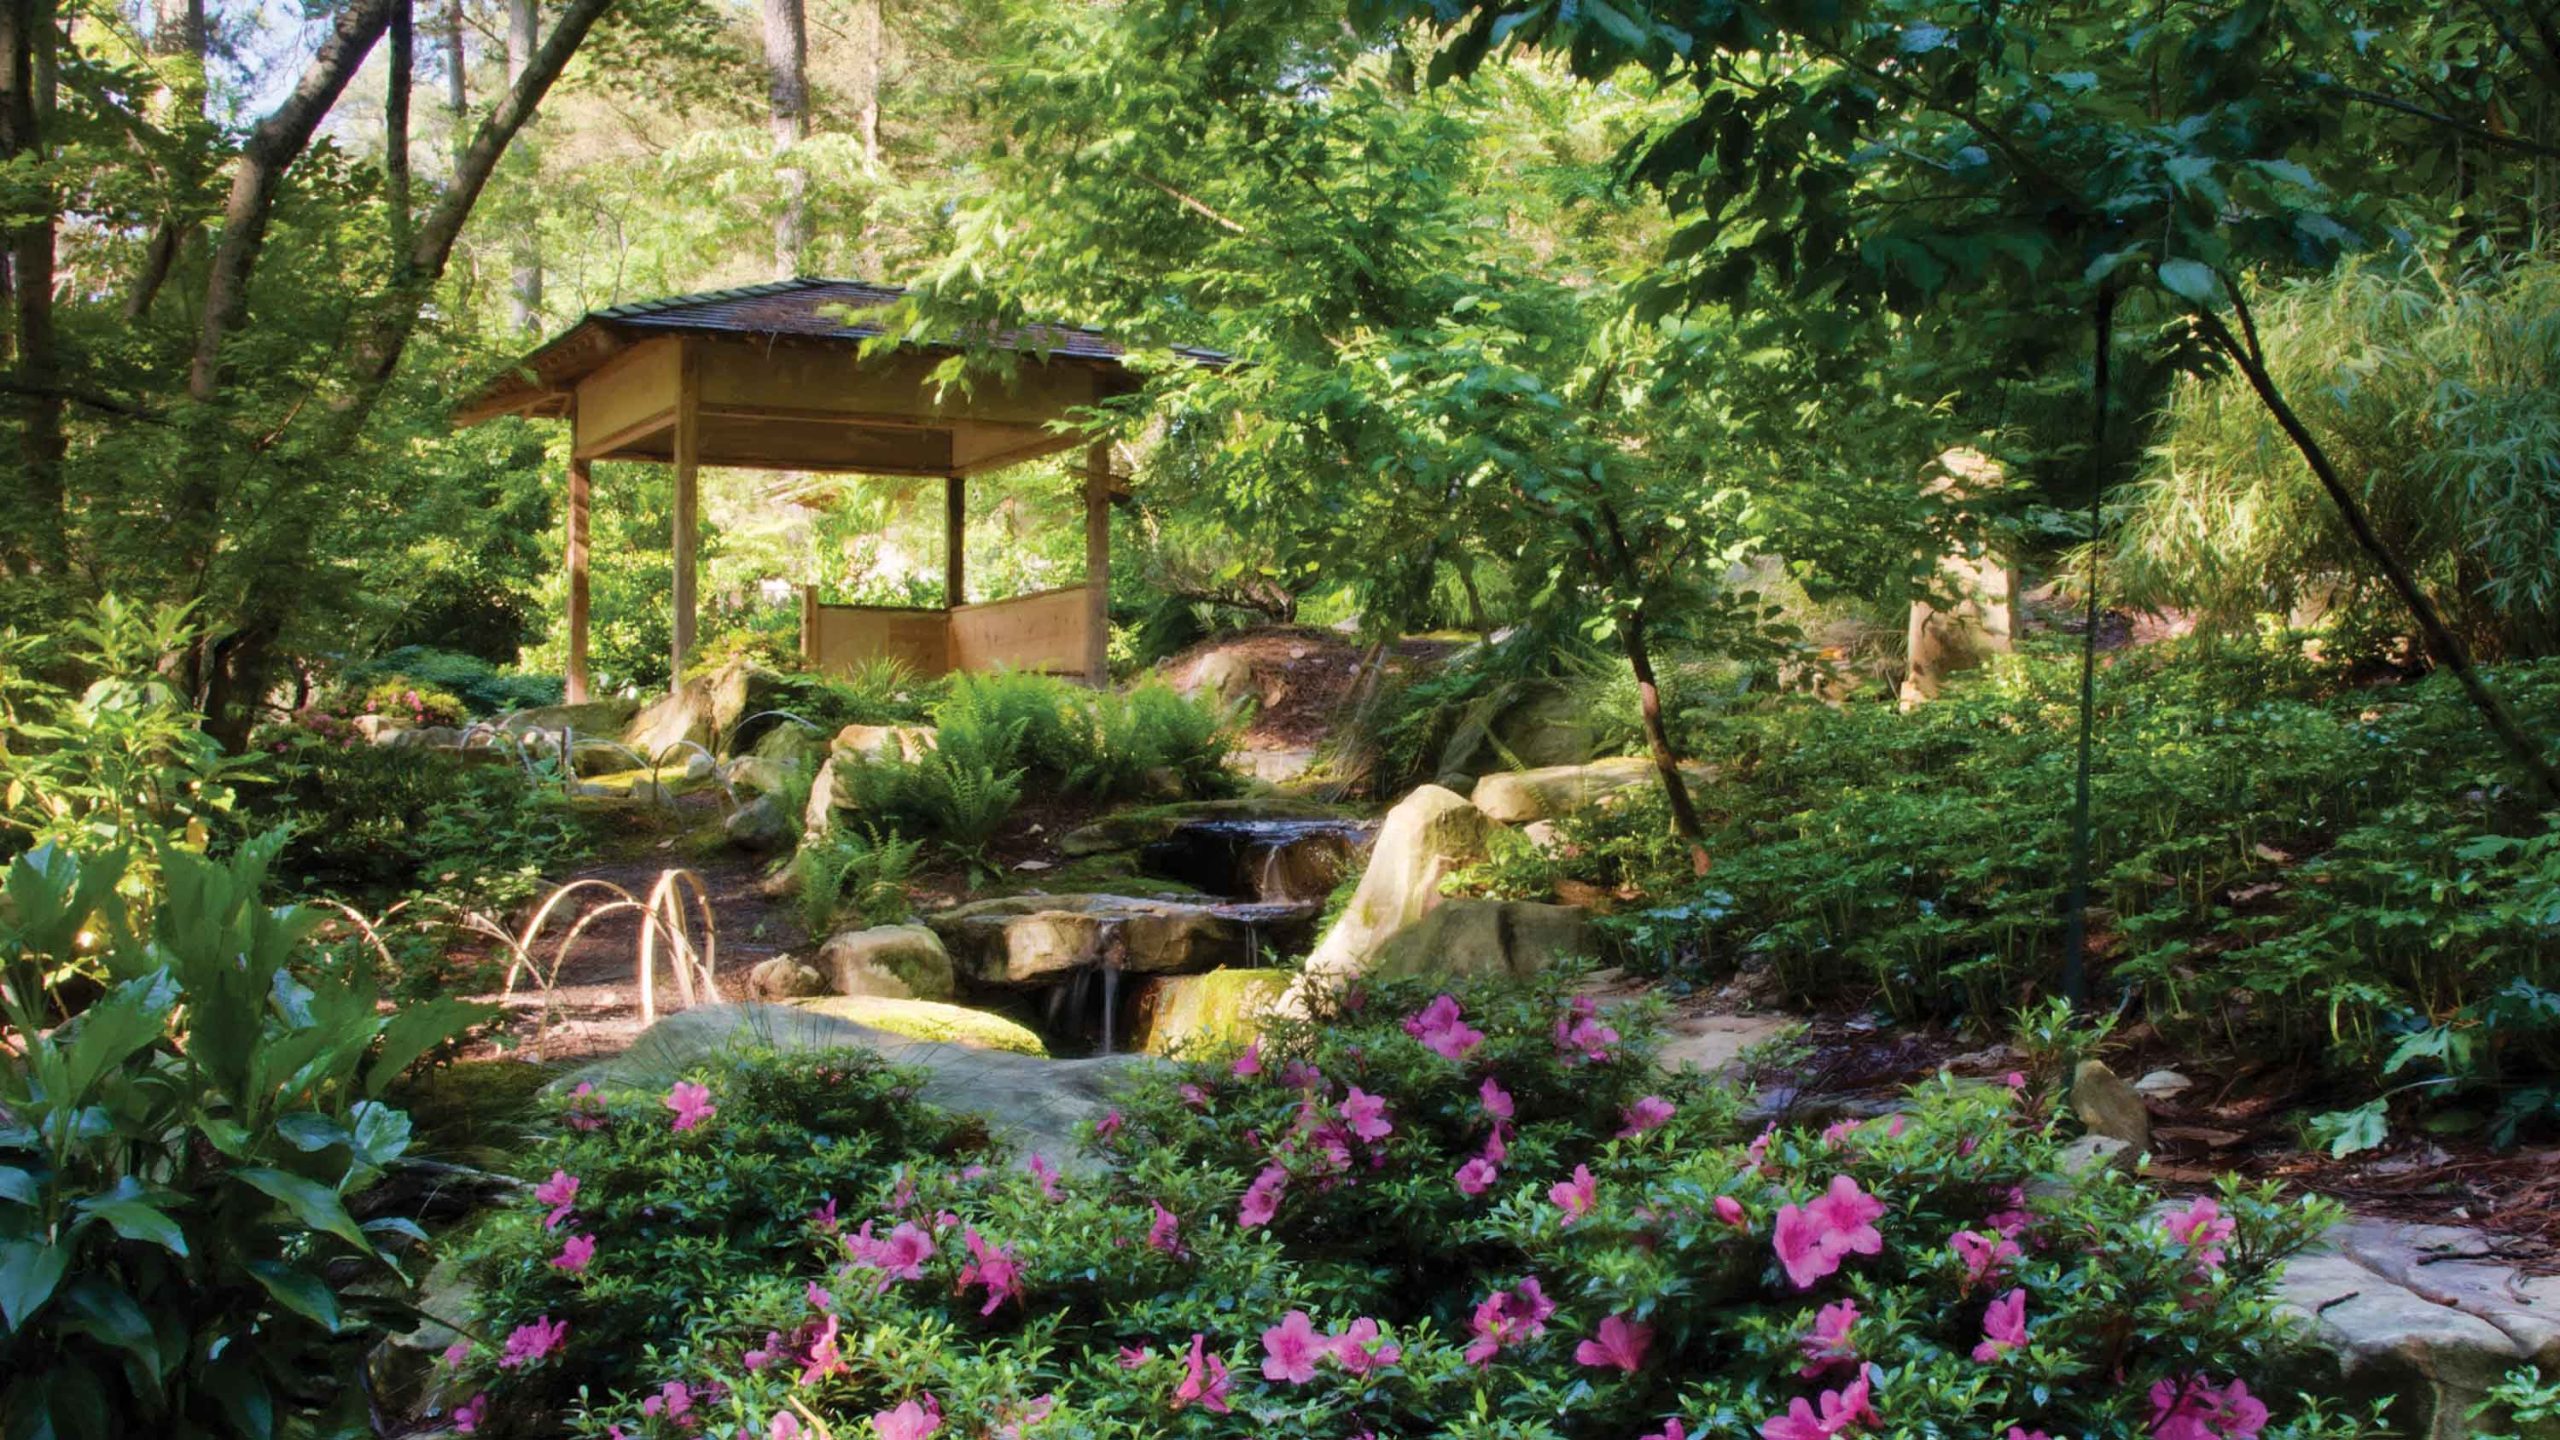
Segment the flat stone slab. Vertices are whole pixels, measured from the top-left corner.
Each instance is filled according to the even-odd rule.
[[[1649,756],[1622,756],[1587,763],[1488,773],[1479,777],[1469,797],[1488,818],[1507,824],[1522,824],[1551,819],[1607,801],[1627,791],[1660,784],[1660,773]],[[1692,785],[1707,783],[1716,773],[1710,768],[1692,763],[1682,766],[1682,773]]]
[[[1658,1064],[1666,1071],[1689,1071],[1726,1081],[1739,1078],[1742,1053],[1770,1040],[1800,1022],[1784,1015],[1733,1015],[1713,1014],[1686,1017],[1672,1020],[1659,1052]]]

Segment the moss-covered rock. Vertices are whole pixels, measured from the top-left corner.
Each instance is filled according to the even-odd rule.
[[[912,1039],[947,1043],[1038,1057],[1048,1055],[1042,1040],[1028,1028],[994,1013],[952,1004],[877,996],[830,996],[793,1002],[797,1007]]]
[[[954,964],[940,937],[924,925],[890,925],[844,930],[830,937],[819,950],[817,966],[837,995],[948,1002],[955,993]]]
[[[1154,1055],[1202,1053],[1241,1046],[1260,1032],[1262,1017],[1285,993],[1293,977],[1290,971],[1275,969],[1225,969],[1194,975],[1162,977],[1150,982],[1140,1004],[1141,1050]]]
[[[654,770],[640,769],[619,771],[587,777],[577,782],[572,794],[583,797],[613,799],[649,799],[660,793],[676,795],[700,789],[713,782],[709,766],[699,755],[684,763],[672,763]]]

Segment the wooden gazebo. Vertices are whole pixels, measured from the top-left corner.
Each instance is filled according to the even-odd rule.
[[[994,337],[994,347],[1018,353],[1008,384],[983,378],[966,393],[936,387],[930,373],[959,347],[917,343],[865,358],[858,347],[884,332],[864,317],[900,300],[901,290],[851,281],[804,278],[630,304],[590,313],[477,394],[456,417],[466,426],[504,415],[568,418],[573,426],[567,508],[568,698],[586,699],[590,468],[595,459],[665,462],[675,467],[672,583],[674,672],[681,677],[693,646],[697,622],[698,472],[705,465],[945,479],[946,602],[942,609],[821,604],[814,586],[803,588],[801,648],[812,668],[840,670],[875,656],[894,656],[927,675],[1005,667],[1106,678],[1109,505],[1113,492],[1109,448],[1063,424],[1073,411],[1137,387],[1117,345],[1089,329],[1036,325]],[[1086,577],[1081,585],[978,604],[966,603],[963,551],[969,477],[1084,446]]]

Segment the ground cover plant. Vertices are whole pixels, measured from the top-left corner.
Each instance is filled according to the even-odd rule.
[[[2387,1083],[2403,1110],[2430,1105],[2468,1116],[2503,1142],[2554,1125],[2560,864],[2533,796],[2518,790],[2447,678],[2373,688],[2306,656],[2299,636],[2152,646],[2118,656],[2102,671],[2093,828],[2102,982],[2185,1045],[2332,1064],[2364,1098]],[[1642,803],[1567,820],[1556,856],[1513,842],[1459,883],[1514,897],[1551,893],[1560,880],[1616,888],[1625,911],[1611,921],[1653,966],[1699,975],[1764,966],[1791,995],[1813,999],[1871,992],[1895,1012],[1995,1026],[2021,998],[2055,989],[2070,822],[2053,798],[2068,791],[2076,662],[2052,655],[2018,657],[1910,715],[1879,706],[1784,705],[1697,717],[1695,747],[1720,759],[1719,782],[1701,789],[1717,863],[1703,881],[1667,851],[1661,819]],[[2500,667],[2497,681],[2540,714],[2560,702],[2560,672],[2538,661]]]
[[[487,1227],[473,1252],[487,1289],[440,1387],[458,1425],[475,1434],[1035,1436],[1438,1434],[1559,1437],[1749,1433],[1790,1440],[1846,1434],[2300,1437],[2365,1434],[2364,1421],[2291,1392],[2279,1377],[2269,1280],[2329,1213],[2236,1185],[2174,1206],[2113,1171],[2061,1181],[2044,1077],[1922,1092],[1908,1117],[1749,1135],[1726,1096],[1652,1071],[1653,1017],[1641,1007],[1600,1011],[1558,982],[1525,989],[1372,989],[1251,1045],[1147,1074],[1093,1130],[1103,1171],[1044,1154],[1000,1159],[941,1125],[855,1136],[847,1123],[916,1125],[891,1069],[836,1055],[723,1057],[661,1093],[571,1092],[559,1136],[527,1159],[542,1192]],[[805,1124],[821,1141],[775,1151]]]

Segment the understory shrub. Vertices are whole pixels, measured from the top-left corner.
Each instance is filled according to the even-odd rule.
[[[122,899],[125,857],[39,848],[10,864],[0,916],[0,1002],[11,1042],[0,1046],[0,1431],[12,1437],[105,1440],[141,1435],[369,1434],[365,1358],[384,1333],[411,1325],[408,1295],[426,1237],[406,1218],[354,1219],[348,1204],[408,1148],[410,1120],[379,1098],[405,1068],[485,1012],[451,1000],[384,1009],[370,980],[321,965],[306,940],[314,915],[267,908],[259,898],[279,837],[267,836],[220,863],[170,848],[157,857],[159,897],[145,912]],[[108,988],[58,1026],[49,981],[77,954],[106,977]]]
[[[2504,1133],[2551,1124],[2560,1054],[2560,906],[2560,842],[2450,678],[2379,689],[2345,687],[2284,636],[2249,642],[2186,641],[2123,652],[2101,669],[2093,797],[2093,935],[2103,983],[2128,991],[2172,1038],[2236,1048],[2269,1060],[2323,1059],[2366,1086],[2388,1064],[2407,1104],[2455,1099],[2495,1112]],[[1870,987],[1901,1014],[1994,1021],[2023,999],[2049,992],[2059,967],[2068,876],[2078,660],[2057,654],[2012,657],[1916,711],[1806,705],[1725,716],[1700,749],[1720,778],[1696,789],[1715,863],[1703,880],[1667,852],[1647,875],[1629,825],[1653,834],[1640,803],[1565,823],[1559,858],[1513,853],[1476,880],[1521,895],[1562,877],[1617,884],[1627,905],[1611,923],[1658,965],[1767,967],[1794,996],[1822,997]],[[2492,679],[2520,715],[2560,715],[2560,664],[2503,666]]]
[[[874,827],[854,831],[832,826],[825,836],[800,846],[792,862],[797,874],[799,903],[806,931],[814,938],[825,938],[847,914],[866,927],[897,923],[907,918],[911,908],[905,885],[913,872],[923,843],[882,834]]]
[[[463,709],[459,718],[442,718],[424,723],[455,724],[471,716],[482,716],[561,703],[565,684],[560,677],[501,668],[480,657],[422,646],[405,646],[345,667],[343,680],[372,697],[396,697],[404,689],[441,692],[455,698]]]
[[[2116,1172],[2065,1179],[2042,1099],[2005,1086],[1930,1085],[1901,1119],[1743,1137],[1730,1098],[1652,1070],[1657,1015],[1643,1006],[1602,1011],[1554,978],[1530,987],[1362,990],[1245,1048],[1142,1072],[1092,1137],[1111,1167],[1095,1172],[1038,1154],[1001,1166],[910,1110],[825,1118],[816,1144],[776,1145],[823,1104],[879,1095],[894,1075],[847,1056],[748,1057],[703,1069],[665,1094],[573,1096],[567,1133],[530,1159],[544,1194],[489,1226],[477,1268],[488,1289],[443,1390],[472,1433],[643,1437],[812,1435],[1073,1437],[1438,1435],[1567,1439],[1742,1434],[1801,1440],[1845,1434],[2298,1440],[2370,1433],[2270,1377],[2280,1326],[2268,1294],[2279,1264],[2332,1216],[2241,1185],[2174,1206]]]

